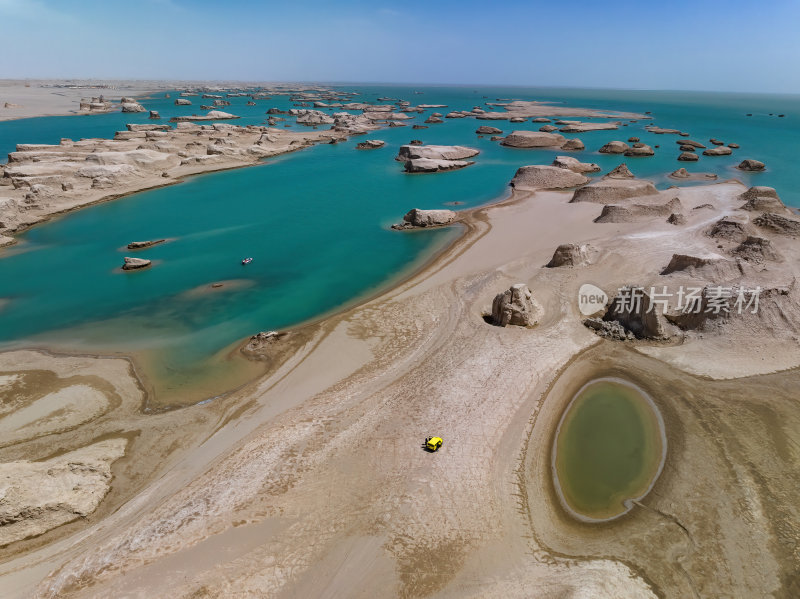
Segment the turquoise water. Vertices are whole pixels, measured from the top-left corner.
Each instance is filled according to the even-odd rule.
[[[76,212],[22,233],[19,246],[0,252],[0,297],[7,300],[0,311],[0,347],[34,345],[107,352],[146,354],[150,378],[169,382],[158,387],[166,394],[194,384],[202,373],[209,375],[209,363],[234,342],[261,330],[285,328],[320,315],[380,288],[412,268],[455,236],[444,230],[405,234],[388,230],[410,207],[437,208],[458,200],[465,207],[479,205],[503,196],[516,169],[523,164],[548,163],[560,152],[545,150],[513,150],[473,134],[482,121],[456,118],[421,131],[409,126],[375,131],[366,137],[386,140],[388,146],[374,151],[355,151],[362,136],[341,144],[318,146],[247,168],[195,177],[182,184],[143,193]],[[800,144],[797,97],[588,90],[475,89],[454,87],[412,88],[355,86],[342,89],[362,91],[355,101],[386,96],[464,109],[500,98],[558,100],[577,106],[633,111],[652,111],[657,125],[688,130],[700,142],[714,136],[743,146],[730,157],[702,157],[698,164],[678,164],[677,136],[646,134],[643,121],[617,130],[581,133],[588,150],[574,155],[609,170],[622,160],[595,152],[607,141],[636,135],[650,145],[661,144],[654,158],[625,159],[635,174],[654,179],[661,188],[675,183],[664,176],[680,166],[776,187],[786,202],[800,207],[792,162]],[[57,143],[60,138],[109,137],[128,122],[148,122],[147,113],[36,118],[0,123],[0,152],[12,151],[15,143]],[[408,176],[394,159],[400,145],[416,138],[428,143],[470,145],[481,149],[475,166],[449,173]],[[166,237],[173,241],[134,254],[155,260],[153,269],[123,274],[119,269],[128,241]],[[288,97],[278,96],[248,108],[245,98],[230,98],[232,105],[222,109],[243,116],[234,124],[260,124],[270,106],[289,108]],[[201,98],[192,96],[193,107],[175,107],[173,91],[169,100],[161,94],[141,100],[145,108],[159,110],[163,118],[200,112]],[[769,171],[751,176],[732,169],[743,157],[765,160]],[[191,291],[220,279],[238,282],[211,294]],[[255,257],[247,268],[239,264],[243,256]],[[513,128],[532,129],[540,125],[522,122]],[[434,108],[410,121],[421,123]],[[509,122],[488,123],[509,131]],[[768,117],[768,112],[785,113],[786,118]]]

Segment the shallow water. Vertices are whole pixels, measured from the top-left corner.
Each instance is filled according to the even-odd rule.
[[[470,208],[503,196],[516,169],[524,164],[549,163],[559,151],[510,149],[474,134],[477,125],[490,124],[510,132],[510,123],[455,119],[419,131],[403,126],[374,132],[365,137],[386,140],[386,147],[364,152],[353,148],[364,136],[336,145],[324,145],[274,159],[259,166],[195,177],[182,184],[142,193],[61,217],[22,234],[19,246],[0,252],[0,309],[0,347],[39,345],[86,351],[136,353],[147,366],[148,375],[162,392],[173,392],[220,376],[231,368],[222,358],[232,343],[261,330],[284,328],[317,317],[378,289],[412,269],[455,236],[452,230],[405,234],[387,230],[411,207],[438,208],[457,201]],[[653,113],[657,125],[683,129],[702,142],[713,136],[742,145],[731,157],[703,157],[698,164],[678,164],[677,136],[647,134],[644,120],[619,129],[578,134],[589,150],[573,155],[599,164],[606,172],[624,159],[595,152],[607,141],[636,135],[650,145],[660,144],[656,157],[625,159],[635,174],[654,179],[661,188],[675,183],[664,176],[680,166],[776,187],[786,202],[800,206],[800,188],[795,184],[791,161],[799,148],[797,97],[553,89],[430,87],[426,88],[354,86],[341,88],[362,92],[353,101],[389,96],[417,103],[448,104],[448,109],[432,109],[408,122],[420,123],[432,112],[465,109],[501,98],[556,100],[575,106]],[[110,137],[127,122],[148,122],[147,113],[52,117],[0,122],[0,152],[12,151],[16,143],[57,143],[60,138]],[[429,143],[470,145],[481,149],[475,166],[449,173],[409,176],[394,159],[399,146],[414,138]],[[153,259],[155,266],[143,272],[120,273],[124,245],[132,240],[171,237],[171,242],[134,254]],[[288,96],[276,96],[248,108],[245,98],[230,98],[232,105],[221,109],[243,117],[231,124],[263,124],[268,107],[290,108]],[[168,100],[160,93],[141,101],[145,108],[159,110],[165,123],[171,116],[200,113],[201,97],[191,97],[194,106],[174,107],[175,91]],[[746,156],[766,161],[769,171],[750,176],[731,168]],[[196,290],[218,280],[237,282],[211,293]],[[514,124],[513,129],[536,129],[539,123]],[[245,255],[256,259],[248,267],[239,265]]]
[[[617,516],[630,509],[625,501],[642,497],[649,489],[660,471],[665,449],[662,425],[654,407],[636,387],[617,380],[603,379],[587,384],[570,403],[560,423],[555,445],[554,465],[561,498],[570,511],[585,519],[600,520]]]

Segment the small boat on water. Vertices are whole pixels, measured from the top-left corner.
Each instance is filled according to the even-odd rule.
[[[248,257],[244,259],[241,262],[242,265],[246,265],[252,262],[253,260],[253,258],[252,257]]]

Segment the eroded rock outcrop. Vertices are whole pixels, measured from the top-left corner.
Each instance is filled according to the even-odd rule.
[[[264,354],[277,345],[283,340],[291,334],[289,332],[269,331],[262,331],[250,337],[248,343],[240,350],[245,354],[251,357],[259,358],[263,358]]]
[[[739,243],[743,241],[747,238],[748,234],[744,224],[736,220],[726,217],[724,217],[713,224],[706,233],[709,237],[720,240]]]
[[[555,166],[535,165],[520,167],[517,171],[510,184],[513,188],[524,190],[547,189],[557,189],[573,187],[587,183],[589,179],[583,175],[566,168],[562,168]]]
[[[491,320],[495,325],[504,327],[510,325],[526,327],[531,327],[537,325],[543,310],[533,298],[530,290],[525,283],[517,283],[495,297],[492,304]]]
[[[617,295],[612,299],[602,320],[606,322],[615,322],[639,339],[646,339],[659,340],[666,339],[673,335],[674,331],[657,305],[651,304],[651,298],[643,287],[628,286],[620,289]]]
[[[124,438],[112,438],[42,461],[17,461],[0,463],[0,546],[37,535],[93,513],[108,491],[112,481],[111,465],[124,455],[127,443]]]
[[[608,204],[603,207],[600,215],[593,221],[597,223],[622,223],[646,221],[655,218],[663,218],[679,212],[682,208],[680,200],[676,197],[667,202],[662,204],[643,204],[639,203],[620,205]]]
[[[426,228],[444,226],[453,223],[457,217],[457,213],[453,211],[444,209],[423,210],[415,208],[404,215],[402,223],[392,225],[393,229],[399,230],[415,228]]]
[[[501,145],[516,148],[530,148],[562,146],[565,142],[565,138],[561,134],[548,133],[537,131],[514,131],[506,136],[501,142]]]
[[[600,318],[593,317],[584,319],[583,324],[588,328],[594,331],[598,336],[617,341],[632,341],[636,339],[633,333],[627,330],[617,321],[605,321]]]
[[[596,163],[583,163],[573,157],[567,156],[557,156],[551,165],[561,168],[567,169],[577,173],[599,172],[601,169]]]
[[[599,153],[616,154],[622,154],[631,149],[631,148],[627,143],[620,141],[612,141],[607,143],[599,149]]]
[[[474,164],[474,161],[436,159],[428,158],[418,158],[405,161],[404,166],[405,173],[431,173],[442,172],[464,168]]]
[[[717,256],[697,256],[685,254],[674,254],[666,267],[659,274],[666,275],[678,272],[686,272],[692,275],[698,274],[700,270],[710,266],[717,268],[722,265],[729,266],[728,273],[731,276],[740,274],[739,270],[733,262]]]
[[[558,123],[566,123],[560,129],[561,132],[585,132],[601,130],[614,130],[618,129],[618,124],[608,122],[604,123],[598,122],[580,122],[578,121],[574,122],[558,121]]]
[[[125,257],[123,266],[121,268],[127,271],[141,269],[148,267],[152,264],[151,260],[147,259],[131,257]]]
[[[480,154],[478,149],[462,146],[420,145],[409,144],[400,147],[396,160],[403,161],[414,159],[451,160],[449,161],[463,160]]]
[[[698,149],[705,149],[707,146],[699,142],[691,140],[677,140],[676,143],[683,146],[689,146]]]
[[[652,147],[648,145],[641,143],[635,143],[633,146],[624,151],[624,155],[628,157],[645,157],[654,155],[654,151]]]
[[[382,140],[373,139],[369,140],[366,140],[357,144],[356,149],[364,150],[371,149],[376,149],[384,146],[385,142]]]
[[[800,221],[787,218],[778,214],[770,213],[764,213],[752,221],[758,226],[780,234],[795,236],[800,235]]]
[[[326,124],[334,124],[335,118],[321,111],[309,109],[290,109],[289,114],[296,117],[296,123],[309,126],[316,126]]]
[[[580,244],[568,243],[559,245],[546,267],[550,268],[565,267],[574,267],[585,266],[591,263],[591,258],[595,251],[589,244]]]
[[[158,244],[164,243],[167,239],[157,239],[159,240],[136,241],[132,242],[127,245],[127,249],[134,250],[148,248]]]
[[[787,212],[786,207],[780,199],[778,193],[774,188],[765,186],[753,186],[739,196],[739,199],[745,202],[741,207],[743,210],[754,211]]]
[[[144,112],[145,108],[139,103],[134,101],[135,102],[126,102],[121,105],[121,111],[124,113],[133,113]]]
[[[781,257],[774,248],[770,240],[762,237],[754,236],[749,236],[732,251],[733,255],[746,261],[759,264],[768,261],[780,261]]]
[[[675,179],[697,181],[704,180],[702,181],[714,180],[718,178],[717,174],[709,173],[694,173],[690,172],[685,168],[681,168],[669,174],[669,177]]]
[[[585,145],[580,139],[574,138],[565,141],[561,148],[562,150],[573,151],[581,151],[585,149]]]
[[[574,194],[571,202],[590,202],[606,204],[612,204],[630,198],[653,195],[657,196],[658,192],[652,182],[638,179],[626,179],[604,178],[577,189]]]
[[[729,148],[724,146],[719,146],[714,148],[704,150],[703,153],[704,156],[720,156],[731,155],[733,151]]]
[[[606,175],[604,178],[611,179],[635,179],[635,176],[630,170],[625,163],[621,163]]]
[[[744,171],[754,171],[752,172],[763,171],[765,168],[765,164],[761,161],[750,159],[746,159],[741,161],[737,168]]]

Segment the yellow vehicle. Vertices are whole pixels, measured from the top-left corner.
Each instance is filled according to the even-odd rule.
[[[428,451],[433,452],[437,451],[443,444],[443,439],[439,437],[434,436],[432,437],[427,437],[425,440],[425,444],[424,446]]]

